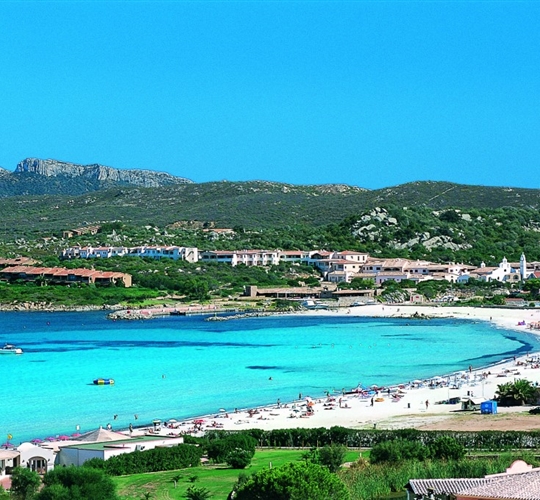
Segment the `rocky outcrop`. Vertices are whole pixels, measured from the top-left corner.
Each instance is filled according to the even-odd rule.
[[[147,170],[122,170],[97,164],[83,165],[50,159],[45,160],[34,158],[27,158],[19,163],[16,168],[15,173],[31,173],[46,177],[54,177],[63,176],[73,178],[79,178],[102,184],[121,184],[145,187],[157,187],[169,185],[191,183],[191,180],[166,173]]]

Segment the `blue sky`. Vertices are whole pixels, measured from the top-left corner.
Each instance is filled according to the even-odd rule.
[[[84,164],[97,163],[115,167],[160,170],[201,182],[220,180],[267,180],[298,184],[344,183],[374,189],[419,180],[441,180],[470,184],[540,188],[538,169],[540,147],[540,2],[438,1],[239,1],[117,1],[55,2],[45,1],[0,2],[0,166],[12,170],[25,157],[52,158]]]

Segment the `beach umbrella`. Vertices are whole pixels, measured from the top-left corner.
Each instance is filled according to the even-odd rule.
[[[51,437],[47,437],[46,440],[47,441],[56,441],[57,439],[56,437],[50,436]]]
[[[39,438],[34,438],[36,439],[32,439],[31,442],[35,444],[43,443],[43,440]]]
[[[13,446],[12,443],[8,442],[6,442],[1,445],[0,446],[4,448],[8,448]]]
[[[169,423],[177,423],[177,420],[175,419],[169,419]]]
[[[81,436],[81,434],[77,432],[75,433],[74,433],[70,436],[73,437],[77,437]]]
[[[224,413],[225,412],[227,411],[223,408],[220,408],[219,411],[220,412]]]
[[[71,439],[71,437],[67,435],[60,435],[58,439],[62,440],[63,441]]]
[[[196,424],[200,424],[205,423],[205,420],[203,419],[198,419],[194,420],[195,425]]]

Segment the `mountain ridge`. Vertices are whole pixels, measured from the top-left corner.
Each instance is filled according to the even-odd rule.
[[[2,182],[0,186],[0,197],[25,195],[64,194],[80,194],[121,186],[157,187],[176,184],[191,183],[190,179],[152,170],[128,169],[124,170],[106,166],[97,163],[85,165],[51,159],[27,158],[17,164],[14,173],[0,167],[0,175]]]

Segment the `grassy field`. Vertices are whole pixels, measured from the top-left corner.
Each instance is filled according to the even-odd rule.
[[[125,476],[113,478],[119,495],[122,500],[142,500],[146,492],[151,493],[150,500],[161,500],[184,499],[187,488],[192,485],[207,488],[211,493],[211,499],[222,500],[226,499],[241,471],[232,469],[224,465],[209,465],[195,468],[173,471]],[[300,460],[305,450],[290,450],[277,449],[273,450],[257,450],[251,464],[244,472],[251,474],[269,466],[270,462],[275,467],[288,462]],[[357,451],[349,451],[346,457],[346,461],[355,461],[361,453]],[[173,478],[177,478],[177,484],[175,489]]]

